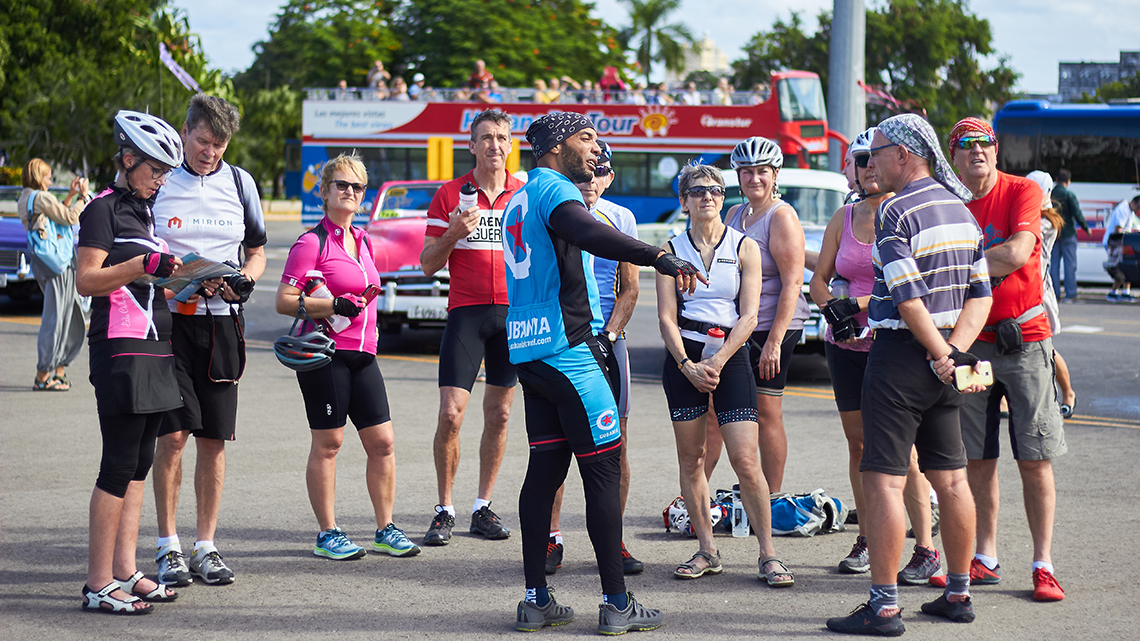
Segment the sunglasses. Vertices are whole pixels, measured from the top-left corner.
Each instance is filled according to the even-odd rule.
[[[854,165],[858,168],[867,168],[870,156],[861,154],[854,157]]]
[[[357,183],[341,180],[336,180],[332,182],[340,192],[346,192],[351,188],[356,195],[364,194],[366,188],[366,184]]]
[[[959,139],[955,145],[956,149],[969,150],[977,143],[982,149],[986,149],[996,144],[995,138],[987,135],[966,137]]]
[[[614,173],[612,167],[604,165],[597,165],[594,170],[594,175],[597,177],[604,177]]]
[[[148,168],[150,168],[152,175],[152,179],[156,180],[169,177],[173,173],[173,168],[156,167],[149,162],[145,162]]]
[[[720,197],[724,195],[724,188],[718,185],[713,185],[711,186],[698,186],[690,187],[687,191],[687,196],[694,196],[702,199],[706,193],[710,194],[714,197]]]

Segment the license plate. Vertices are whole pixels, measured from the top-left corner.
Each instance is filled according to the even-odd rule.
[[[408,319],[417,319],[446,320],[448,316],[447,308],[443,307],[420,306],[416,305],[409,308],[407,313]]]

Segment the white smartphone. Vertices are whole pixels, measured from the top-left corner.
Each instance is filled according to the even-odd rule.
[[[993,385],[993,373],[990,361],[980,361],[976,369],[968,365],[964,365],[956,367],[954,373],[956,387],[959,391],[963,391],[972,385],[979,384],[987,387]]]

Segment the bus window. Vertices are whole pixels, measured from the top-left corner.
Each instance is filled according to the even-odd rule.
[[[649,192],[649,165],[648,160],[649,154],[643,153],[615,153],[612,158],[611,163],[615,173],[614,181],[606,192],[612,195],[622,195],[643,196]]]
[[[778,83],[778,89],[780,113],[781,120],[786,122],[812,120],[827,120],[823,93],[818,77],[781,78]]]

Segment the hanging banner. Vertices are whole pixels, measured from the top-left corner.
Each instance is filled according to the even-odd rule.
[[[159,47],[160,59],[187,90],[192,90],[198,92],[202,91],[197,83],[172,57],[169,51],[164,43],[160,42]]]

